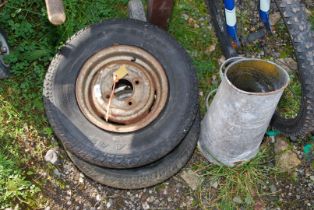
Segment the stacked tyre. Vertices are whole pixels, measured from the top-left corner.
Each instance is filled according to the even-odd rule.
[[[176,174],[189,160],[195,148],[199,136],[198,94],[196,74],[191,61],[184,49],[172,38],[168,34],[157,27],[147,23],[131,20],[113,20],[90,26],[80,31],[72,37],[54,58],[48,70],[44,85],[44,99],[47,117],[56,135],[62,143],[73,163],[85,174],[96,181],[112,187],[127,189],[133,189],[151,186],[161,182]]]

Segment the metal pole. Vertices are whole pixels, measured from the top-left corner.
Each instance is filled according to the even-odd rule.
[[[233,41],[239,46],[240,44],[237,32],[237,27],[236,10],[236,5],[235,0],[224,0],[225,12],[226,22],[226,26],[228,34],[232,37]]]
[[[260,0],[260,6],[259,10],[260,18],[264,24],[268,31],[271,31],[271,26],[269,17],[270,5],[270,0]]]
[[[148,3],[148,18],[149,22],[158,26],[166,30],[167,30],[169,21],[172,14],[174,3],[174,1],[172,0],[149,0]]]

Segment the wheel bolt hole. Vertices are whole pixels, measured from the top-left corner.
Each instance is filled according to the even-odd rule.
[[[137,81],[136,79],[135,84],[138,85],[139,83],[138,79]]]
[[[128,102],[128,105],[131,106],[132,104],[132,102]]]
[[[106,98],[109,99],[110,97],[110,95],[106,95]]]

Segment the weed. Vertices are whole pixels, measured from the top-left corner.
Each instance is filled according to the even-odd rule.
[[[46,180],[51,177],[41,177],[40,171],[50,171],[49,167],[43,163],[43,158],[45,151],[51,147],[56,146],[53,140],[53,132],[46,119],[42,99],[42,88],[45,73],[52,58],[59,48],[69,37],[82,28],[90,24],[99,22],[106,18],[119,17],[125,17],[127,0],[108,0],[104,1],[98,0],[79,1],[75,0],[64,0],[67,14],[67,20],[64,25],[57,27],[51,25],[48,21],[44,1],[32,0],[27,1],[17,0],[7,2],[0,14],[0,21],[1,27],[7,32],[10,49],[10,55],[4,59],[11,67],[12,78],[0,81],[0,153],[1,157],[0,162],[0,209],[8,207],[14,207],[17,203],[25,209],[38,207],[43,202],[33,198],[39,193],[38,189],[45,185]],[[5,145],[9,145],[11,149],[8,155]],[[33,171],[33,175],[27,174],[28,171]],[[10,154],[15,152],[16,158]],[[58,180],[54,180],[51,182],[58,182]]]
[[[36,206],[36,202],[32,198],[41,190],[31,182],[27,180],[27,176],[32,176],[33,172],[29,170],[27,171],[23,171],[18,164],[22,158],[19,154],[18,150],[15,146],[11,145],[7,142],[4,143],[4,139],[2,139],[1,144],[2,148],[0,152],[0,208],[3,209],[14,206],[18,205],[23,208],[23,206]]]
[[[205,114],[204,97],[210,90],[217,88],[218,84],[215,78],[218,78],[217,64],[218,56],[222,56],[219,50],[210,50],[211,47],[219,48],[220,47],[215,47],[217,42],[215,35],[211,29],[208,16],[207,15],[207,8],[205,2],[201,0],[192,1],[188,0],[175,0],[175,6],[170,24],[169,31],[176,39],[187,51],[190,55],[197,70],[199,81],[199,86],[202,98],[200,98],[201,112]]]
[[[239,166],[231,168],[223,166],[219,166],[205,163],[199,164],[194,165],[194,169],[200,174],[205,177],[212,183],[217,182],[219,183],[219,190],[211,198],[207,200],[207,204],[202,204],[201,208],[211,208],[216,207],[219,209],[235,209],[237,204],[234,200],[237,196],[242,202],[238,205],[249,209],[253,208],[255,200],[259,199],[261,195],[261,187],[267,179],[269,175],[273,175],[277,172],[274,168],[269,166],[269,161],[271,161],[269,154],[270,150],[266,147],[263,147],[256,157],[252,160]],[[202,193],[205,193],[213,189],[209,186],[206,186],[206,189],[203,185]],[[212,195],[212,192],[208,193]]]
[[[281,99],[277,109],[281,116],[288,119],[296,117],[300,110],[301,104],[301,94],[302,96],[301,86],[296,77],[293,73],[290,77],[291,84],[288,87],[284,92],[282,99]]]

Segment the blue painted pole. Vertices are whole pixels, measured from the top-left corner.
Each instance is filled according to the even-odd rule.
[[[240,44],[239,39],[237,33],[237,24],[236,13],[236,9],[235,0],[224,0],[225,12],[226,22],[226,26],[227,32],[229,35],[237,45],[238,47]]]
[[[260,0],[260,5],[259,12],[260,18],[264,24],[267,29],[267,30],[271,31],[271,26],[269,17],[270,5],[270,0]]]

